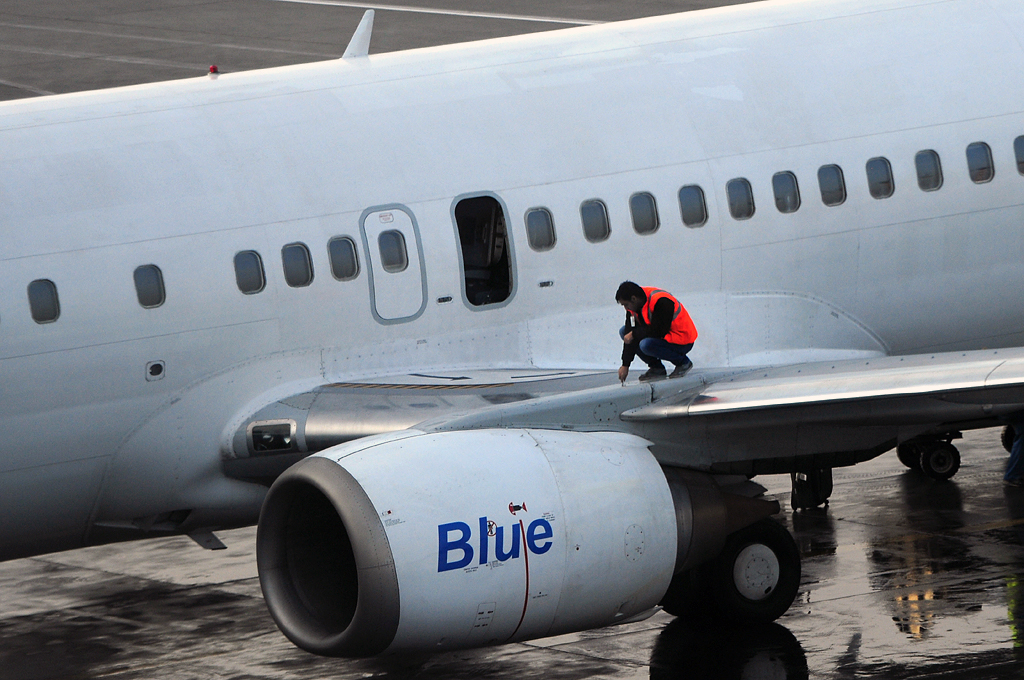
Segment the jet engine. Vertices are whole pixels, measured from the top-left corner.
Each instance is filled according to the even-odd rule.
[[[434,651],[517,641],[593,628],[644,617],[684,575],[691,580],[697,566],[718,560],[731,535],[778,511],[778,503],[725,492],[709,474],[671,469],[663,472],[644,439],[628,434],[515,429],[491,429],[441,432],[403,431],[338,445],[297,463],[279,477],[268,493],[258,526],[257,559],[262,589],[271,614],[285,635],[300,648],[323,655],[353,657],[405,651]],[[799,559],[789,534],[776,525],[790,544],[753,539],[739,545],[723,567],[744,615],[755,620],[776,618],[793,602],[799,577]]]

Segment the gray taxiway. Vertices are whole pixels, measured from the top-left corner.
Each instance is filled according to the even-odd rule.
[[[222,73],[340,58],[365,9],[375,8],[376,16],[370,54],[498,37],[738,3],[747,0],[646,0],[640,4],[611,0],[385,0],[362,3],[345,0],[89,0],[5,0],[0,5],[0,100],[201,76],[215,63]]]
[[[969,433],[960,445],[964,465],[952,481],[938,484],[904,468],[892,454],[835,473],[835,490],[828,508],[793,513],[788,504],[788,477],[758,478],[783,503],[781,518],[801,545],[804,572],[798,600],[777,624],[753,630],[715,627],[658,614],[645,622],[487,649],[424,656],[351,661],[318,658],[294,648],[276,629],[261,599],[254,561],[255,529],[222,532],[226,551],[206,552],[184,537],[92,548],[0,563],[0,680],[99,678],[534,678],[923,678],[1018,678],[1024,676],[1024,491],[1003,488],[999,479],[1006,456],[994,431]],[[640,4],[608,0],[552,1],[410,0],[372,5],[324,0],[324,5],[264,0],[6,0],[0,7],[0,100],[203,75],[211,63],[228,72],[339,57],[366,6],[378,8],[371,53],[507,35],[726,4],[712,0],[654,0]]]

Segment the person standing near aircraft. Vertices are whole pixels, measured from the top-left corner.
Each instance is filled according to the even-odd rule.
[[[1016,420],[1011,424],[1014,434],[1009,458],[1004,475],[1004,483],[1008,486],[1020,488],[1024,487],[1024,456],[1022,456],[1022,449],[1024,449],[1024,421]]]
[[[667,291],[651,287],[642,287],[631,281],[625,281],[619,287],[615,295],[616,302],[626,309],[626,323],[620,330],[620,336],[623,340],[622,365],[619,369],[618,376],[621,382],[625,381],[633,358],[637,356],[650,367],[639,379],[647,381],[667,376],[662,360],[672,362],[676,367],[668,377],[674,378],[683,376],[693,365],[687,356],[697,337],[697,331],[688,313],[681,303]]]

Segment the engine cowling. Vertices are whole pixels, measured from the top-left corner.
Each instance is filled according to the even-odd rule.
[[[628,434],[513,429],[423,433],[412,429],[340,445],[297,463],[275,482],[264,505],[258,532],[257,558],[263,592],[272,616],[289,639],[306,651],[333,656],[365,656],[411,650],[436,651],[509,642],[593,628],[623,621],[653,608],[664,595],[674,574],[686,563],[717,553],[730,529],[726,504],[713,500],[707,475],[678,476],[670,483],[643,439]]]

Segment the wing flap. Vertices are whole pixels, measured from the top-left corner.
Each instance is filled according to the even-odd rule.
[[[814,363],[756,370],[715,380],[711,379],[703,390],[657,400],[650,404],[624,412],[621,418],[628,421],[650,421],[704,415],[798,406],[908,397],[931,396],[956,403],[1017,404],[1024,402],[1024,349],[997,350],[886,357],[872,359]]]

